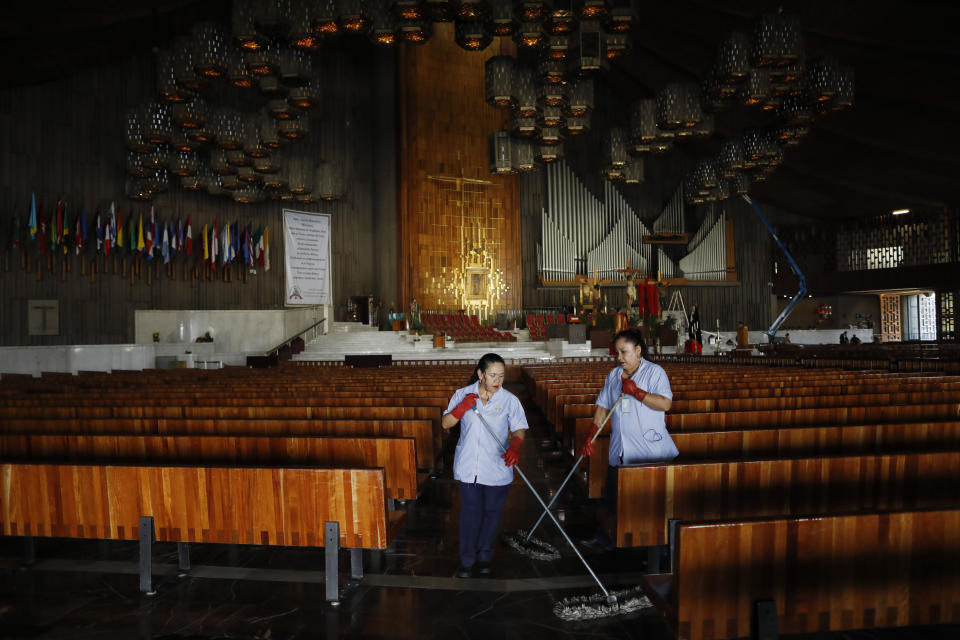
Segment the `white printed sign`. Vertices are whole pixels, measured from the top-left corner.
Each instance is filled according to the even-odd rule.
[[[285,247],[285,305],[292,306],[330,304],[330,215],[301,212],[283,209],[283,220]]]

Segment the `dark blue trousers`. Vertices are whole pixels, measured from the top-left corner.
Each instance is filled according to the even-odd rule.
[[[459,522],[459,545],[461,564],[465,567],[471,567],[476,562],[490,562],[493,554],[493,546],[503,509],[508,495],[509,485],[495,486],[460,482],[461,508]]]

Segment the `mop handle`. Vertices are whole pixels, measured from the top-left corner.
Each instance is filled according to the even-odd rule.
[[[582,452],[571,468],[563,482],[554,494],[547,506],[548,511],[552,507],[570,479],[578,467],[584,456]],[[601,432],[603,428],[624,397],[622,392],[616,402],[607,414],[589,442],[594,442]],[[525,542],[529,542],[533,535],[534,531],[538,528],[546,514],[542,513],[525,538]]]
[[[579,551],[574,543],[565,532],[560,524],[548,508],[536,490],[521,469],[516,464],[516,470],[546,513],[551,519],[574,551],[591,576],[596,582],[606,598],[611,598],[609,593]],[[479,408],[475,406],[473,410],[480,419],[489,434],[495,441],[504,453],[507,448],[501,442],[493,430],[479,411]]]

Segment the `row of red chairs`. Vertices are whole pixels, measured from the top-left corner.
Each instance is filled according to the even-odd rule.
[[[509,342],[516,341],[516,337],[508,332],[501,332],[491,327],[480,326],[476,315],[432,313],[421,314],[421,319],[426,329],[431,332],[448,334],[455,342]]]
[[[527,326],[531,340],[546,340],[546,324],[563,324],[567,321],[563,313],[554,314],[531,314],[526,314]]]

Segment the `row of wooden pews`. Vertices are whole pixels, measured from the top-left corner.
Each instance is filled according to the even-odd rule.
[[[339,600],[338,550],[351,549],[351,576],[362,577],[362,549],[386,549],[402,526],[405,514],[398,502],[416,498],[430,471],[442,461],[441,415],[452,393],[470,376],[470,367],[395,367],[377,369],[279,367],[268,372],[235,367],[217,371],[175,370],[0,378],[0,536],[67,537],[141,541],[141,590],[153,591],[150,564],[152,540],[179,543],[181,568],[189,568],[189,543],[218,543],[325,547],[327,600]]]
[[[675,398],[665,420],[681,454],[673,462],[619,467],[616,530],[611,533],[618,547],[649,546],[654,569],[660,545],[669,545],[671,573],[649,575],[644,587],[680,638],[741,638],[762,627],[792,633],[871,627],[960,622],[960,473],[960,377],[942,375],[724,365],[665,364]],[[579,451],[591,430],[596,397],[613,362],[572,366],[545,365],[524,367],[523,378],[566,449]],[[579,475],[590,497],[601,497],[609,436],[601,436]]]

